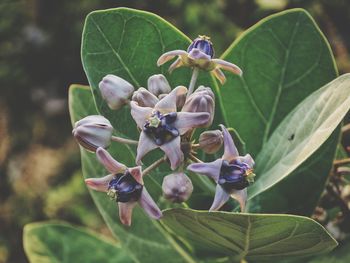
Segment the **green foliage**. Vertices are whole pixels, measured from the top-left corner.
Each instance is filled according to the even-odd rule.
[[[338,243],[327,233],[323,227],[314,221],[306,217],[288,215],[248,214],[243,214],[219,212],[208,212],[185,209],[172,209],[165,211],[162,222],[171,230],[173,234],[182,237],[191,242],[196,249],[196,252],[201,255],[209,255],[230,256],[233,262],[238,262],[243,259],[250,261],[273,261],[279,259],[296,258],[302,256],[306,256],[318,254],[331,251]]]
[[[133,262],[121,248],[118,244],[113,241],[109,240],[102,236],[81,228],[74,227],[64,223],[56,223],[46,222],[44,223],[33,223],[25,226],[23,236],[23,245],[27,256],[30,262],[36,263],[71,262],[105,262],[126,263]]]

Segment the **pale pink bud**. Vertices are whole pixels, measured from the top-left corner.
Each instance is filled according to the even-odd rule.
[[[113,75],[106,75],[99,84],[99,88],[101,92],[101,94],[103,98],[107,103],[110,109],[115,110],[116,110],[120,109],[123,105],[127,104],[128,101],[134,91],[134,88],[130,83],[123,79],[117,76]]]
[[[206,153],[211,154],[216,153],[221,147],[223,143],[223,135],[221,131],[219,130],[213,130],[211,131],[206,131],[202,133],[201,134],[199,138],[199,145],[202,150]]]
[[[210,115],[210,117],[207,123],[200,127],[208,127],[212,124],[214,116],[215,106],[215,98],[214,94],[210,88],[208,87],[200,86],[197,90],[188,97],[182,109],[182,111],[189,112],[208,112]]]
[[[98,147],[106,148],[110,145],[112,136],[113,128],[111,124],[107,119],[102,116],[98,115],[92,115],[86,117],[75,123],[75,126],[72,132],[75,138],[80,145],[86,149],[90,151],[95,152]]]
[[[132,100],[133,101],[137,102],[139,106],[144,107],[149,107],[153,108],[159,100],[157,97],[146,89],[142,87],[141,87],[133,93]]]
[[[172,202],[176,203],[180,203],[186,201],[191,195],[193,191],[193,186],[191,181],[188,176],[183,173],[178,172],[180,173],[175,173],[165,176],[163,180],[162,187],[164,197]]]
[[[171,89],[171,88],[167,80],[164,75],[160,74],[156,74],[149,77],[148,82],[148,90],[156,96],[158,97],[161,94],[166,94],[170,93]]]

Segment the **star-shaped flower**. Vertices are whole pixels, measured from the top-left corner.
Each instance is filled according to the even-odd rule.
[[[224,153],[221,159],[208,163],[194,163],[189,165],[187,169],[193,172],[205,175],[211,177],[217,183],[215,197],[212,205],[209,211],[215,211],[221,208],[228,200],[230,196],[239,202],[242,213],[244,210],[247,197],[247,186],[254,181],[255,174],[253,172],[254,161],[250,155],[248,154],[244,156],[239,156],[237,149],[234,144],[233,140],[227,129],[221,124],[224,140]]]
[[[160,66],[177,56],[178,57],[173,64],[169,67],[169,72],[171,72],[175,69],[183,66],[190,67],[196,67],[207,71],[211,71],[219,81],[224,84],[226,80],[225,74],[220,70],[222,69],[226,70],[234,74],[242,75],[242,70],[238,66],[234,64],[221,59],[213,59],[214,53],[213,45],[209,37],[205,36],[200,36],[194,40],[188,48],[187,52],[183,50],[175,50],[164,53],[157,61],[157,65]]]
[[[136,164],[140,165],[142,157],[150,151],[159,147],[165,153],[171,164],[171,169],[174,170],[183,160],[183,153],[181,150],[181,140],[180,135],[182,135],[191,129],[202,125],[208,122],[210,115],[205,112],[196,113],[188,112],[176,112],[176,98],[182,94],[186,94],[187,90],[184,86],[178,86],[155,104],[154,108],[148,107],[140,107],[135,101],[131,101],[131,114],[137,125],[141,130],[137,151]]]
[[[125,225],[131,225],[132,211],[135,206],[138,203],[151,218],[158,219],[162,217],[162,213],[147,191],[143,183],[141,167],[140,166],[129,168],[115,160],[106,150],[101,147],[97,149],[96,154],[97,158],[100,162],[111,174],[100,178],[89,178],[84,181],[88,187],[94,190],[107,193],[110,198],[118,202],[119,210],[119,215],[121,222]]]

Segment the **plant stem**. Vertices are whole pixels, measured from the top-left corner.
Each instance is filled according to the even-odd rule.
[[[195,67],[194,68],[192,74],[192,75],[189,86],[187,96],[187,98],[193,93],[194,89],[199,73],[199,68]]]
[[[145,176],[146,175],[159,166],[159,165],[167,160],[167,158],[168,157],[164,156],[163,157],[159,159],[146,168],[143,172],[143,176]]]
[[[334,166],[338,166],[348,164],[350,163],[350,158],[344,158],[346,159],[335,160],[333,164]]]
[[[189,154],[189,158],[193,161],[197,163],[203,163],[203,161],[199,159],[195,156],[193,154]]]
[[[138,143],[138,141],[129,139],[123,138],[116,136],[112,136],[112,141],[119,142],[124,144],[137,145]]]

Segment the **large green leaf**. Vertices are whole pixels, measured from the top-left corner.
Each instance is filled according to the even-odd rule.
[[[195,247],[197,254],[211,256],[215,255],[228,256],[232,259],[228,262],[239,262],[243,259],[250,261],[268,261],[273,262],[278,259],[296,258],[301,257],[320,254],[331,250],[338,244],[327,232],[321,225],[311,219],[306,217],[287,215],[249,214],[240,214],[220,212],[208,212],[185,209],[170,209],[165,212],[162,221],[174,234],[189,241]]]
[[[179,247],[161,227],[156,220],[152,220],[137,206],[134,210],[132,226],[128,228],[121,225],[119,221],[118,210],[115,202],[113,202],[103,193],[91,191],[92,197],[104,219],[114,235],[120,240],[123,247],[136,262],[154,262],[158,260],[164,262],[192,262],[191,258]],[[73,85],[70,89],[69,100],[71,119],[73,123],[82,118],[89,115],[97,114],[89,87]],[[85,178],[92,177],[99,177],[108,173],[97,161],[95,155],[81,148],[83,174]],[[121,162],[129,166],[134,166],[133,162],[134,158],[133,153],[128,146],[120,145],[113,145],[109,148],[109,152]],[[151,177],[147,176],[145,183],[148,189],[153,188],[161,188]],[[160,195],[153,195],[156,201]]]
[[[118,111],[110,111],[102,98],[97,85],[106,74],[112,74],[117,75],[127,80],[137,88],[147,86],[147,79],[153,74],[157,74],[161,73],[165,75],[172,87],[179,85],[183,85],[187,86],[191,77],[191,70],[187,68],[178,69],[171,75],[166,72],[170,62],[159,68],[156,64],[157,59],[165,52],[177,49],[186,49],[190,43],[190,39],[166,21],[154,14],[142,11],[124,8],[112,9],[92,12],[88,16],[85,23],[82,42],[82,62],[91,87],[98,110],[104,115],[110,119],[112,123],[118,131],[129,137],[138,138],[138,133],[134,121],[131,119],[128,106]],[[199,78],[198,84],[208,85],[213,87],[215,85],[209,74],[202,73]]]
[[[26,254],[30,262],[37,263],[48,263],[79,262],[97,262],[124,263],[133,262],[121,248],[118,244],[113,241],[109,240],[102,236],[82,228],[73,227],[64,223],[57,223],[46,222],[42,223],[32,223],[25,226],[23,236],[23,243]]]
[[[236,129],[246,144],[247,151],[256,156],[277,126],[291,110],[310,94],[332,80],[337,76],[337,72],[331,50],[327,41],[309,14],[301,9],[291,9],[265,18],[248,30],[238,39],[232,45],[221,58],[237,63],[243,70],[243,77],[229,75],[226,84],[220,89],[224,111],[229,125]]]
[[[321,256],[318,257],[309,261],[306,262],[311,263],[346,263],[350,262],[350,243],[348,239],[347,242],[344,244],[340,245],[333,251],[327,255]]]
[[[350,109],[350,73],[339,77],[315,92],[309,96],[301,103],[287,116],[273,133],[267,142],[256,160],[256,172],[259,176],[255,183],[249,189],[251,199],[283,179],[298,168],[304,162],[328,139]],[[301,193],[298,192],[299,187],[307,187],[302,183],[304,179],[299,177],[300,182],[290,186],[295,192],[295,196]],[[333,146],[334,147],[333,156],[337,145],[334,141]]]

